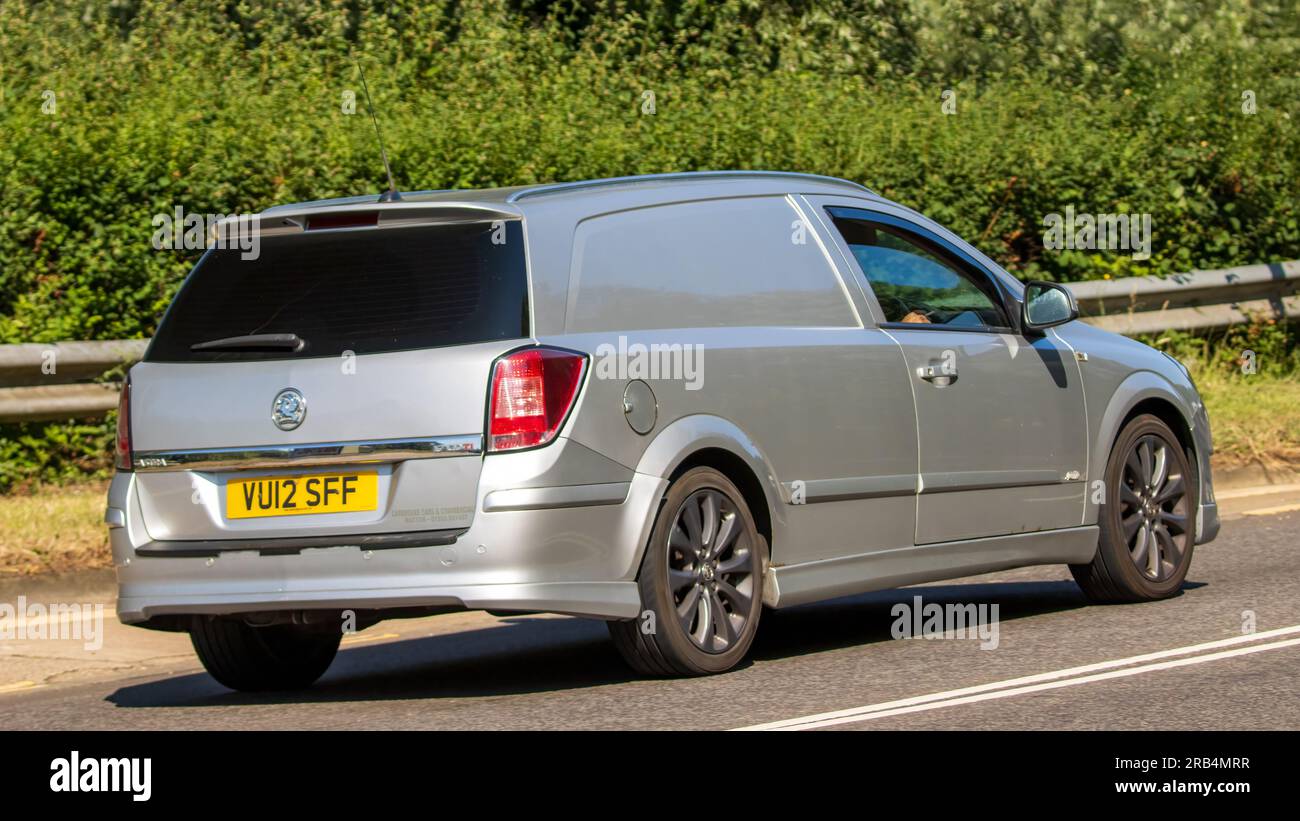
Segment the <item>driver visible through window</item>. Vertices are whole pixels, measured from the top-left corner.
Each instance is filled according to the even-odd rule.
[[[906,232],[886,224],[836,216],[833,221],[861,267],[889,323],[926,324],[973,328],[1006,327],[1007,323],[999,306],[973,279],[973,275],[925,247]]]

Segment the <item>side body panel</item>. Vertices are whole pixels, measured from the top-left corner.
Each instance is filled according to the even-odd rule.
[[[1191,439],[1199,482],[1196,543],[1208,542],[1218,534],[1219,522],[1209,459],[1213,450],[1208,416],[1197,390],[1184,370],[1161,353],[1136,341],[1075,321],[1055,329],[1061,339],[1086,360],[1081,363],[1088,404],[1088,423],[1092,445],[1089,457],[1089,488],[1082,523],[1095,524],[1100,514],[1101,483],[1110,450],[1124,422],[1136,406],[1147,400],[1160,400],[1177,410]]]
[[[912,399],[897,346],[881,331],[862,327],[860,291],[844,283],[816,233],[804,231],[797,207],[789,198],[758,196],[619,210],[578,221],[569,273],[565,333],[539,336],[542,342],[584,351],[593,356],[592,375],[575,416],[571,438],[627,466],[665,476],[710,440],[666,446],[676,458],[649,457],[662,435],[676,443],[686,421],[703,417],[736,431],[734,438],[752,444],[756,475],[774,495],[772,562],[781,565],[911,545],[915,509],[916,443]],[[656,418],[652,429],[637,434],[623,415],[624,394],[632,381],[645,382],[653,392]],[[717,446],[744,456],[746,448],[719,442]],[[610,246],[628,251],[626,257],[609,253]]]
[[[1080,373],[1071,351],[1052,334],[1028,336],[1010,328],[999,331],[920,324],[891,325],[884,330],[902,349],[917,408],[920,472],[916,544],[925,544],[1068,527],[1077,523],[1082,509],[1088,445],[1084,392]],[[951,241],[937,225],[901,208],[853,197],[823,196],[806,198],[811,209],[871,302],[875,316],[883,314],[849,247],[824,210],[836,205],[863,219],[897,220],[907,230],[926,233],[979,276],[998,284],[1005,273],[990,267],[964,243]]]

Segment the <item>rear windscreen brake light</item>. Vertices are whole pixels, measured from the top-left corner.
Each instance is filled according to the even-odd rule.
[[[378,225],[378,214],[374,212],[342,212],[308,216],[306,231],[364,227],[374,227]]]

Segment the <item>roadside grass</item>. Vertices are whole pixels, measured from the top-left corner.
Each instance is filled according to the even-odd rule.
[[[106,529],[103,523],[106,482],[83,482],[65,485],[49,483],[32,485],[19,492],[0,496],[0,576],[29,575],[112,567]],[[1234,376],[1207,369],[1194,375],[1210,416],[1216,448],[1214,463],[1217,471],[1253,463],[1268,466],[1300,463],[1300,377]]]
[[[1206,406],[1215,445],[1214,463],[1217,468],[1231,468],[1253,463],[1269,467],[1300,462],[1300,376],[1228,376],[1217,373],[1193,374]]]
[[[61,486],[48,484],[33,486],[28,492],[0,496],[0,576],[44,574],[112,567],[106,528],[103,521],[107,483],[97,482]]]

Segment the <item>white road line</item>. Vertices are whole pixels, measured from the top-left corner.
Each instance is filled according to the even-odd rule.
[[[1300,633],[1300,624],[1199,644],[1176,648],[947,691],[901,699],[881,703],[737,728],[741,730],[770,730],[805,729],[919,711],[1058,687],[1166,668],[1159,664],[1111,673],[1098,677],[1089,674],[1191,654]],[[1300,644],[1300,638],[1289,641],[1231,651],[1232,656],[1260,650]],[[1166,664],[1171,667],[1229,657],[1221,653]],[[1049,685],[1039,686],[1043,682],[1056,682]]]
[[[1203,663],[1270,650],[1300,645],[1300,638],[1296,638],[1187,658],[1028,686],[890,710],[883,710],[862,715],[849,716],[784,727],[785,730],[804,730],[870,720],[991,700],[1135,675]]]

